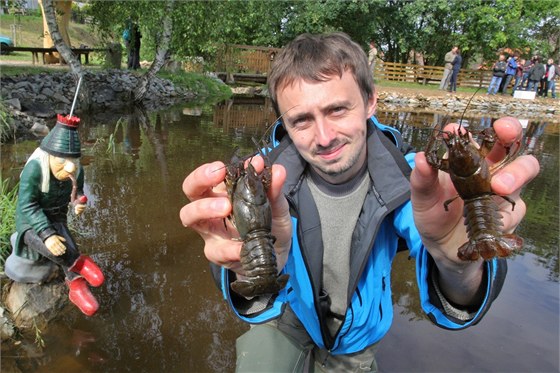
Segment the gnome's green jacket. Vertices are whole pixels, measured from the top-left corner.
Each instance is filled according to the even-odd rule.
[[[49,169],[50,176],[48,192],[41,192],[42,178],[42,171],[40,161],[35,159],[29,161],[25,166],[21,174],[18,199],[16,211],[16,223],[17,239],[14,253],[18,256],[33,260],[38,260],[40,256],[36,251],[25,247],[23,236],[27,230],[33,229],[43,241],[47,238],[57,233],[52,225],[53,218],[60,222],[66,222],[72,187],[72,183],[70,179],[62,181],[56,179]],[[77,172],[78,196],[82,195],[84,182],[83,169],[80,164]]]

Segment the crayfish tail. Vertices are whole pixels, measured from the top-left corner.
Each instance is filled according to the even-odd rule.
[[[479,259],[480,258],[479,251],[476,246],[469,242],[467,242],[459,248],[457,255],[460,260],[465,261],[475,261]]]
[[[232,283],[231,282],[231,287],[234,292],[248,298],[254,297],[256,292],[256,285],[249,281],[243,280],[238,280]]]
[[[243,280],[238,280],[231,283],[231,289],[235,292],[247,298],[251,298],[257,296],[267,294],[273,294],[277,293],[285,287],[289,279],[289,275],[285,274],[276,277],[256,277]]]

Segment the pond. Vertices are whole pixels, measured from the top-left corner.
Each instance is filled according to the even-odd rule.
[[[275,119],[269,103],[236,101],[205,107],[177,107],[158,112],[136,111],[124,114],[106,114],[82,119],[80,131],[86,182],[85,191],[89,199],[87,212],[70,222],[82,251],[91,254],[104,270],[107,282],[93,291],[102,305],[97,315],[88,319],[71,305],[40,334],[45,347],[28,338],[16,345],[10,341],[2,344],[2,366],[28,372],[232,372],[235,366],[235,339],[248,328],[233,316],[212,281],[203,252],[203,241],[192,231],[184,228],[179,221],[179,210],[187,201],[180,188],[184,177],[201,163],[229,159],[237,146],[247,153],[253,150],[251,137],[261,135]],[[395,318],[392,328],[381,344],[378,354],[379,366],[383,372],[559,371],[559,327],[558,198],[559,140],[557,123],[529,122],[526,129],[526,150],[540,159],[542,171],[523,193],[529,207],[526,219],[516,232],[525,239],[524,253],[509,260],[509,272],[502,293],[480,324],[459,333],[436,328],[421,312],[416,286],[414,266],[405,253],[398,254],[393,273]],[[425,147],[430,131],[425,130],[442,116],[434,113],[393,111],[380,107],[378,115],[381,122],[398,128],[406,139],[418,148]],[[38,142],[29,141],[1,147],[2,175],[16,177]],[[490,125],[492,117],[467,117],[471,130]]]

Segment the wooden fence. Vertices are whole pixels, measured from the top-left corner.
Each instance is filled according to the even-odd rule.
[[[277,118],[271,104],[270,100],[259,99],[251,100],[244,102],[240,99],[235,99],[232,101],[216,105],[214,112],[213,122],[218,126],[224,129],[237,128],[251,128],[264,130],[274,123]]]
[[[227,45],[218,52],[217,58],[216,71],[239,74],[253,74],[268,75],[275,55],[281,49],[275,48],[240,45]]]
[[[408,64],[389,62],[378,60],[375,69],[375,77],[378,79],[393,81],[400,81],[413,83],[432,84],[439,84],[443,75],[444,68],[440,66],[435,66]],[[492,72],[488,70],[481,70],[461,69],[458,76],[457,82],[457,86],[464,86],[473,87],[488,86],[492,77]]]
[[[225,45],[218,53],[216,61],[216,71],[231,74],[239,74],[267,76],[274,61],[274,57],[281,49],[275,48],[241,45]],[[439,84],[443,75],[444,68],[440,66],[419,65],[389,62],[380,60],[376,63],[375,78],[377,79],[425,84]],[[481,70],[461,69],[458,76],[457,86],[468,87],[473,87],[488,86],[492,76],[492,72],[487,70]]]

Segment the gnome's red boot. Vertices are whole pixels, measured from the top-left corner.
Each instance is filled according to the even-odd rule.
[[[76,261],[69,269],[71,271],[79,274],[85,278],[90,285],[97,287],[101,285],[104,281],[104,276],[100,269],[90,257],[86,255],[81,255]]]
[[[85,279],[82,277],[78,277],[70,281],[67,280],[66,282],[70,290],[69,293],[69,297],[70,301],[76,305],[85,315],[90,316],[94,315],[98,309],[99,305],[97,301],[89,289]]]

